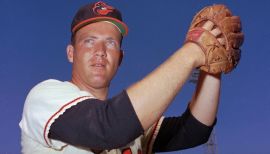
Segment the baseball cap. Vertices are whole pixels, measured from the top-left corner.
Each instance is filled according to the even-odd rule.
[[[73,35],[81,28],[89,24],[102,21],[110,22],[111,23],[117,27],[122,35],[123,36],[127,35],[128,31],[128,27],[127,26],[122,20],[121,12],[115,8],[111,6],[110,6],[105,3],[101,1],[97,1],[99,2],[91,3],[81,7],[77,12],[74,17],[71,26],[71,31]]]

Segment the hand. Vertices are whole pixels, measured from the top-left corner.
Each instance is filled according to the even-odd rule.
[[[208,31],[213,35],[215,36],[218,41],[221,45],[225,46],[225,39],[223,35],[220,34],[222,34],[221,30],[217,27],[215,25],[212,21],[209,20],[201,27]]]
[[[215,36],[217,40],[221,45],[225,46],[225,40],[223,36],[222,37],[221,32],[219,28],[215,26],[213,22],[209,20],[207,21],[203,24],[202,28],[208,31],[214,36]],[[204,65],[205,65],[205,54],[203,54],[203,52],[201,48],[198,44],[191,42],[187,42],[189,50],[194,51],[196,52],[192,53],[193,54],[197,54],[196,59],[197,57],[196,62],[196,67],[200,67]]]
[[[240,59],[241,53],[240,47],[242,44],[244,39],[244,35],[241,31],[241,22],[239,17],[233,16],[229,9],[223,5],[215,5],[206,7],[199,12],[194,18],[191,25],[190,29],[187,35],[185,43],[192,42],[196,44],[201,48],[205,55],[205,63],[199,68],[202,70],[209,73],[216,74],[223,72],[223,73],[227,73],[233,70],[237,65]]]

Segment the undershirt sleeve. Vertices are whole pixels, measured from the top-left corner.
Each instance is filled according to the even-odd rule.
[[[158,134],[154,143],[153,150],[153,152],[166,152],[180,150],[194,147],[202,144],[208,141],[208,139],[211,133],[213,128],[216,123],[216,119],[212,126],[207,126],[199,121],[193,116],[188,108],[184,113],[182,116],[176,117],[165,117],[162,123]]]
[[[96,99],[87,99],[68,109],[62,115],[57,118],[50,128],[48,136],[49,138],[62,141],[72,145],[79,146],[99,150],[108,150],[118,148],[126,145],[134,140],[144,132],[143,128],[136,114],[128,96],[125,90],[123,92],[109,100],[103,101]]]

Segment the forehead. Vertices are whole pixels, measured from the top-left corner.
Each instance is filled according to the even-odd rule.
[[[121,34],[119,30],[116,26],[111,23],[107,22],[96,22],[87,25],[83,27],[79,30],[76,32],[75,37],[79,38],[84,37],[86,37],[90,35],[100,37],[109,37],[118,40],[120,40],[121,36]]]

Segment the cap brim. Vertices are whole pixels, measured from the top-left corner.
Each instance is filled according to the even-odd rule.
[[[123,22],[117,19],[109,17],[94,17],[96,18],[91,18],[87,20],[85,20],[79,23],[73,27],[72,31],[73,35],[75,33],[81,28],[89,24],[101,21],[107,21],[111,22],[116,26],[117,26],[120,31],[120,34],[121,32],[122,36],[126,36],[128,33],[128,29],[127,25]]]

